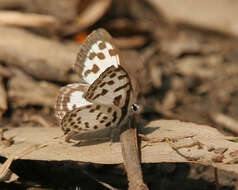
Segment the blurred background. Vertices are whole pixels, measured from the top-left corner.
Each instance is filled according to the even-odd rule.
[[[122,64],[137,82],[138,101],[143,107],[143,111],[138,118],[138,122],[146,122],[157,119],[175,119],[209,125],[216,128],[224,134],[237,137],[238,131],[238,12],[238,2],[233,0],[222,1],[208,0],[193,1],[185,0],[176,1],[156,0],[67,0],[0,0],[0,129],[15,127],[28,126],[57,127],[57,123],[54,113],[55,100],[60,88],[66,84],[78,81],[78,76],[73,71],[73,66],[81,44],[92,30],[99,28],[105,28],[110,32],[121,51]],[[145,181],[151,189],[215,189],[213,168],[192,164],[144,164]],[[42,167],[42,171],[38,168],[38,177],[34,176],[31,171],[21,172],[25,174],[20,176],[20,180],[6,184],[0,181],[0,187],[4,188],[35,189],[73,189],[78,182],[76,179],[68,180],[58,173],[54,180],[51,175],[43,175],[46,168]],[[127,189],[126,175],[119,166],[89,165],[87,169],[103,182],[109,178],[112,185],[120,189]],[[238,185],[236,177],[232,174],[220,172],[220,178],[221,189],[236,189]],[[92,177],[80,183],[83,189],[108,189],[96,182],[91,183]],[[105,172],[104,178],[99,173]]]

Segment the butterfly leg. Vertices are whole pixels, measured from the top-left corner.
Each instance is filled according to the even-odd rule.
[[[110,138],[109,136],[110,140],[110,146],[109,144],[110,148],[113,144],[113,143],[118,141],[119,139],[119,135],[120,129],[118,127],[114,127],[110,129]]]
[[[66,135],[65,136],[65,142],[70,143],[71,141],[69,140],[74,139],[71,137],[77,134],[77,132],[74,132],[74,131]],[[80,140],[76,140],[79,142],[80,144]]]
[[[129,128],[135,128],[135,118],[133,114],[132,116],[131,116],[128,118],[129,122],[128,121],[129,125]]]

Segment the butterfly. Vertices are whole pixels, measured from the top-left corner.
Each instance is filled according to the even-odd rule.
[[[126,70],[121,65],[121,60],[118,48],[116,46],[110,34],[105,29],[97,29],[91,33],[81,46],[74,66],[74,70],[79,76],[81,82],[67,85],[60,89],[59,95],[58,95],[55,108],[56,112],[56,117],[58,118],[61,128],[68,137],[73,138],[87,132],[91,132],[119,126],[119,127],[126,122],[129,116],[138,110],[138,105],[134,103],[135,98],[131,80]]]

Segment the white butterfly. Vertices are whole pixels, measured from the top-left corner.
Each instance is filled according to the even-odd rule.
[[[78,73],[83,82],[84,83],[77,83],[68,85],[62,88],[58,96],[55,108],[58,119],[63,130],[68,137],[72,138],[89,131],[101,130],[110,127],[114,127],[122,125],[128,118],[128,116],[138,109],[137,105],[133,104],[134,98],[132,85],[128,74],[120,64],[121,58],[120,60],[119,52],[114,43],[109,33],[103,29],[98,29],[90,34],[87,39],[82,45],[78,55],[77,60],[74,66],[74,70]]]

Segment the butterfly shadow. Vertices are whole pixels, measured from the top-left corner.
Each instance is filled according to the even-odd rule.
[[[138,133],[141,134],[145,135],[145,136],[149,134],[154,132],[155,131],[160,129],[160,127],[159,126],[155,127],[156,126],[151,127],[147,124],[149,123],[147,123],[142,125],[139,127]]]
[[[95,131],[91,131],[85,132],[81,134],[78,134],[72,137],[72,139],[77,141],[79,141],[72,146],[90,146],[94,145],[108,142],[111,144],[115,143],[120,141],[120,128],[116,127],[114,128],[106,128]],[[148,126],[148,123],[138,124],[138,123],[134,125],[138,130],[138,134],[142,134],[146,136],[147,135],[154,132],[154,131],[159,129],[161,127],[152,127]]]
[[[109,143],[119,142],[119,129],[117,128],[107,128],[103,129],[95,131],[91,131],[80,134],[76,134],[78,135],[72,137],[73,141],[74,140],[80,141],[73,145],[74,146],[90,146],[102,143],[111,142]]]

